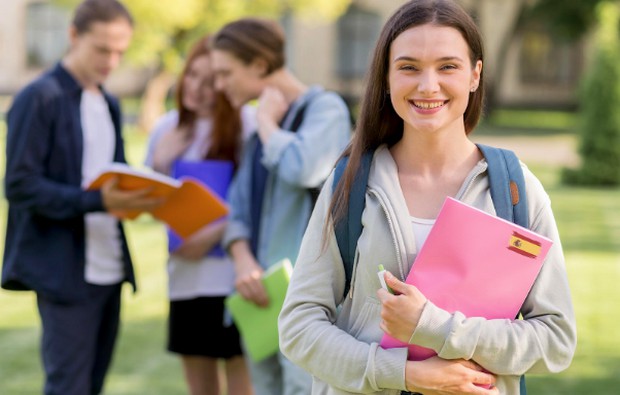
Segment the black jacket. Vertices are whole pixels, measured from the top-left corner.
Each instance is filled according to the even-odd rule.
[[[58,301],[74,301],[85,297],[87,288],[84,278],[85,256],[85,232],[84,217],[86,213],[104,210],[101,193],[97,191],[86,191],[81,188],[82,166],[82,128],[80,120],[80,105],[82,90],[78,82],[59,64],[18,93],[7,115],[7,127],[5,193],[9,205],[2,275],[2,287],[11,290],[31,290]],[[115,161],[125,162],[121,132],[121,113],[117,100],[102,90],[108,104],[116,135]],[[119,221],[124,268],[127,280],[135,287],[134,273],[123,229]]]

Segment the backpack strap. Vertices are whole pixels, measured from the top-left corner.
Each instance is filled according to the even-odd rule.
[[[514,152],[504,149],[488,146],[481,144],[476,144],[484,156],[488,164],[488,173],[490,188],[490,192],[497,215],[502,218],[529,229],[528,208],[524,177],[522,169],[518,159]],[[525,375],[520,375],[520,395],[526,395],[527,391],[525,379]]]
[[[490,186],[490,192],[497,215],[502,218],[527,228],[529,227],[528,208],[524,177],[520,163],[515,153],[509,150],[493,147],[481,144],[476,144],[484,156],[488,164],[488,174]]]
[[[307,107],[312,101],[316,97],[324,91],[322,89],[311,92],[306,99],[300,106],[294,116],[293,120],[287,130],[293,133],[296,133],[303,121]],[[313,188],[308,188],[312,203],[312,208],[315,205],[321,190],[321,187],[315,187]]]
[[[370,169],[374,151],[367,151],[362,156],[359,168],[357,172],[350,191],[347,212],[335,225],[334,230],[338,245],[340,250],[345,272],[345,286],[343,297],[346,297],[350,288],[355,258],[355,253],[358,240],[362,232],[362,223],[361,221],[362,213],[365,207],[365,194],[369,176]],[[334,191],[346,167],[349,157],[345,156],[338,161],[335,168],[332,189]]]

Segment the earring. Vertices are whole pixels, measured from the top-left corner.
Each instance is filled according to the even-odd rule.
[[[471,93],[474,93],[477,89],[477,87],[472,87],[470,90]]]

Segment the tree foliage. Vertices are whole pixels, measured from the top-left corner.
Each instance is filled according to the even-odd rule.
[[[596,53],[588,74],[584,80],[580,94],[580,145],[579,150],[582,162],[579,169],[565,169],[563,179],[566,183],[586,185],[615,186],[620,184],[620,110],[620,57],[618,53],[620,42],[618,35],[620,12],[619,6],[614,3],[603,2],[597,9],[599,23],[596,38]]]
[[[141,102],[141,108],[138,122],[141,129],[147,131],[151,129],[155,121],[164,111],[164,102],[167,94],[183,64],[184,56],[192,43],[205,34],[214,32],[226,23],[242,17],[253,16],[269,18],[279,18],[287,13],[305,19],[316,19],[333,20],[345,11],[352,0],[125,0],[125,4],[134,17],[135,25],[132,43],[126,55],[127,60],[135,66],[153,68],[156,73],[146,86]],[[51,0],[62,5],[75,7],[81,0]]]
[[[499,53],[493,66],[495,71],[487,83],[487,113],[491,113],[497,106],[497,93],[500,91],[509,51],[513,43],[528,26],[533,23],[539,23],[547,27],[549,32],[557,38],[571,42],[577,41],[590,31],[596,22],[595,11],[598,4],[605,0],[514,0],[516,4],[515,14],[505,22],[511,25],[502,38]],[[480,6],[484,6],[481,1]]]
[[[213,32],[226,23],[242,17],[251,16],[278,18],[287,13],[310,19],[314,18],[331,20],[339,16],[345,11],[351,0],[150,0],[132,0],[124,2],[135,19],[135,29],[132,44],[126,56],[129,62],[138,66],[149,66],[158,65],[169,72],[176,73],[180,68],[184,54],[190,45],[199,37],[206,33]],[[52,0],[67,7],[75,7],[80,0]]]
[[[540,0],[531,6],[527,13],[527,18],[536,18],[545,22],[552,33],[561,38],[571,41],[579,40],[596,22],[596,7],[602,0]]]

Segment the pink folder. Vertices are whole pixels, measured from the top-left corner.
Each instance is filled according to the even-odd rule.
[[[416,286],[432,303],[449,312],[461,311],[466,317],[475,317],[515,319],[541,268],[552,241],[527,229],[448,197],[445,202],[435,223],[417,257],[405,282]],[[384,333],[380,345],[385,348],[409,347],[409,360],[424,360],[436,354],[433,350],[415,345],[403,343]]]

